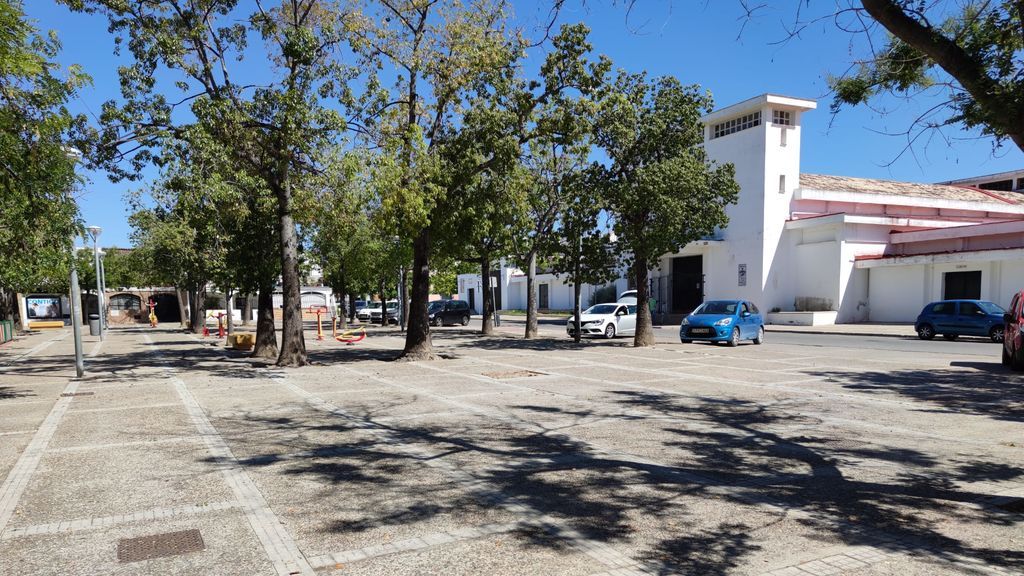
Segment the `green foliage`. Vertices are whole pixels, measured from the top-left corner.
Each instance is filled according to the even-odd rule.
[[[933,108],[917,119],[907,132],[912,135],[924,129],[957,123],[995,137],[997,144],[1009,137],[1024,151],[1024,89],[1020,81],[1024,71],[1024,63],[1020,56],[1024,46],[1024,14],[1019,3],[1008,0],[997,2],[922,2],[903,0],[863,2],[861,10],[880,23],[888,34],[870,58],[858,65],[851,73],[829,79],[834,95],[832,110],[837,113],[843,106],[863,104],[884,94],[913,97],[923,90],[932,89],[949,97],[944,105]]]
[[[699,119],[713,108],[711,96],[696,86],[683,86],[676,78],[664,77],[650,81],[642,74],[629,74],[622,72],[608,88],[600,105],[596,122],[596,141],[611,160],[607,166],[595,163],[591,169],[591,181],[602,197],[617,239],[613,246],[625,266],[636,264],[653,268],[662,254],[677,251],[688,243],[710,235],[728,222],[725,206],[736,201],[739,191],[731,164],[717,165],[708,159],[703,147],[703,126]]]
[[[67,288],[71,238],[82,231],[79,213],[73,194],[78,183],[74,169],[76,159],[69,154],[69,147],[76,146],[88,152],[90,140],[84,117],[71,114],[64,106],[90,79],[75,66],[62,72],[53,60],[61,49],[55,35],[41,36],[25,19],[20,2],[0,0],[0,256],[0,287],[16,290],[62,290]]]

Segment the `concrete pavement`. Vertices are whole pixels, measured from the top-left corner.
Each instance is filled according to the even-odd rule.
[[[435,330],[435,345],[448,359],[431,362],[389,362],[402,342],[396,331],[379,330],[355,347],[306,337],[313,366],[286,371],[254,363],[213,343],[165,329],[113,330],[105,344],[87,342],[87,378],[72,380],[71,341],[60,333],[37,334],[0,351],[0,574],[774,574],[1004,574],[1024,572],[1024,518],[1015,510],[1024,497],[1022,384],[979,346],[976,353],[848,348],[819,337],[815,346],[777,341],[734,348],[674,344],[634,350],[625,340],[589,341],[578,347],[562,338],[527,342],[510,337],[480,338],[463,328]],[[182,533],[197,530],[201,543],[153,544],[151,560],[126,561],[118,554],[137,538]]]

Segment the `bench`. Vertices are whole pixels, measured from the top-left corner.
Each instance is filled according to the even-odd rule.
[[[65,327],[64,321],[30,321],[28,324],[28,328],[31,330],[44,329],[61,329]]]
[[[236,333],[227,336],[227,346],[239,350],[252,350],[255,344],[256,336],[254,333]]]

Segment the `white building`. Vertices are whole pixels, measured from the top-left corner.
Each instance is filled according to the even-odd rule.
[[[715,237],[692,243],[678,253],[665,255],[652,273],[652,294],[658,303],[655,318],[673,322],[706,298],[745,298],[753,301],[765,311],[780,310],[769,321],[794,323],[911,322],[927,302],[945,298],[982,298],[1006,306],[1015,291],[1024,288],[1024,192],[1024,170],[940,184],[921,184],[800,173],[801,116],[817,107],[815,101],[765,94],[714,112],[704,118],[706,151],[713,161],[733,163],[740,189],[739,203],[728,208],[729,225]],[[521,272],[501,266],[501,300],[513,308],[525,307],[525,287],[521,294],[513,281]]]

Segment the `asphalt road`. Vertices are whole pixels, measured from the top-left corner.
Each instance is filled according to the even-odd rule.
[[[791,332],[769,331],[766,336],[766,342],[810,347],[829,348],[837,347],[846,349],[879,350],[946,356],[951,359],[966,357],[976,362],[983,358],[999,364],[1000,347],[986,338],[974,337],[962,337],[955,341],[947,341],[939,337],[930,341],[925,341],[915,338],[883,336],[869,336],[834,334],[810,334]],[[544,318],[539,321],[539,330],[542,335],[550,337],[565,337],[564,321]],[[522,331],[525,321],[524,317],[511,317],[507,316],[502,318],[502,331],[517,333]],[[666,326],[654,329],[659,341],[677,342],[678,326]],[[469,327],[479,329],[480,318],[475,316]],[[697,343],[693,346],[709,345]]]

